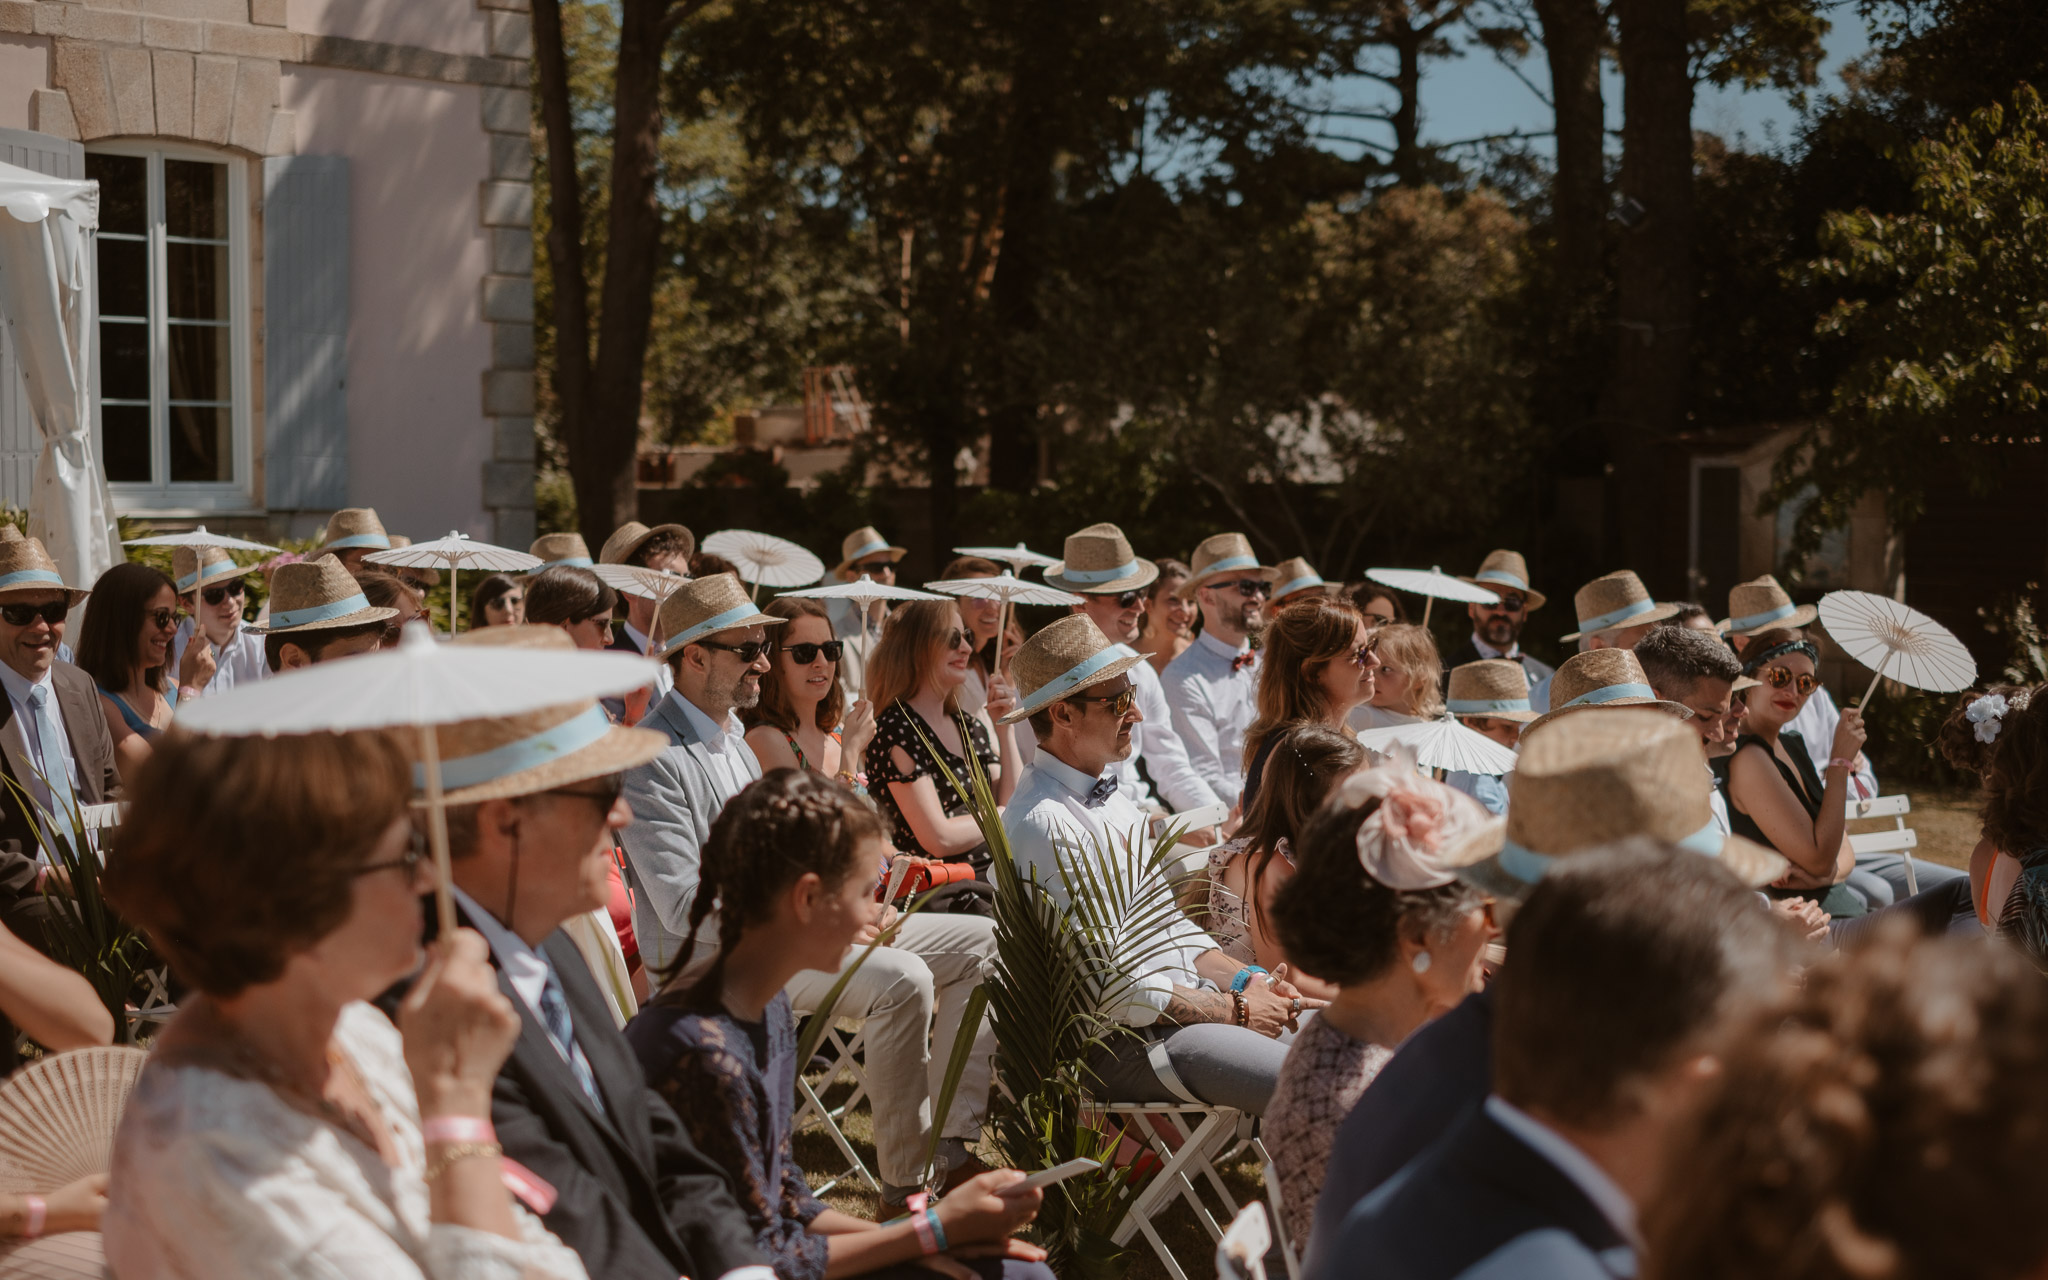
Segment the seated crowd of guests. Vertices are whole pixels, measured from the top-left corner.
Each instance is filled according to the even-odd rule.
[[[1576,594],[1578,653],[1553,671],[1518,646],[1537,594],[1520,555],[1496,551],[1468,581],[1493,589],[1452,669],[1383,587],[1342,590],[1298,559],[1264,566],[1241,534],[1210,537],[1186,561],[1141,559],[1115,524],[1077,531],[1044,578],[1082,601],[1027,638],[988,600],[911,601],[891,611],[751,596],[682,526],[625,525],[594,559],[575,534],[540,539],[540,570],[479,583],[460,644],[630,650],[660,663],[637,694],[440,727],[455,930],[438,925],[411,739],[382,733],[206,739],[173,730],[177,703],[396,643],[432,584],[364,560],[392,542],[372,511],[339,512],[314,557],[276,567],[252,618],[245,566],[210,548],[66,585],[40,544],[0,527],[0,762],[26,799],[0,808],[0,1015],[49,1051],[110,1041],[113,1019],[82,977],[45,957],[46,888],[63,893],[62,814],[120,798],[132,807],[106,858],[105,891],[170,967],[182,994],[127,1105],[109,1175],[0,1202],[0,1235],[99,1229],[116,1276],[727,1277],[1050,1280],[1043,1251],[1021,1240],[1046,1194],[976,1155],[993,1086],[993,1028],[966,1024],[975,989],[999,977],[990,885],[1001,855],[1059,906],[1086,895],[1090,860],[1138,850],[1148,893],[1178,904],[1160,937],[1105,938],[1104,1034],[1086,1066],[1101,1098],[1228,1107],[1260,1121],[1285,1230],[1312,1277],[1797,1275],[2040,1274],[2048,1236],[2033,1214],[2048,1037],[2048,707],[2019,685],[1968,695],[1942,729],[1943,753],[1984,782],[1983,840],[1966,872],[1852,852],[1846,802],[1874,794],[1860,713],[1828,701],[1804,610],[1767,578],[1737,588],[1727,620],[1651,598],[1631,573],[1608,574]],[[825,1206],[794,1160],[798,1026],[828,1010],[861,1021],[884,1223]],[[1356,735],[1449,716],[1517,757],[1507,775],[1435,774]],[[868,527],[846,538],[837,577],[892,582],[904,550]],[[953,885],[910,916],[877,888],[917,871]],[[954,782],[984,777],[1002,823],[999,842]],[[965,556],[944,578],[992,577],[997,564]],[[953,1058],[966,1062],[946,1114],[936,1109]],[[83,601],[76,667],[60,646]]]

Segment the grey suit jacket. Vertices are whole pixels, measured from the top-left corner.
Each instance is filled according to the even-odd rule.
[[[672,963],[688,930],[688,914],[700,880],[701,852],[712,822],[732,795],[710,763],[710,748],[671,695],[654,706],[637,727],[665,734],[670,744],[656,759],[626,772],[623,793],[635,816],[621,837],[627,857],[627,883],[634,893],[633,925],[640,955],[651,971]],[[739,741],[729,746],[741,775],[750,781],[761,777],[761,768],[750,747]]]

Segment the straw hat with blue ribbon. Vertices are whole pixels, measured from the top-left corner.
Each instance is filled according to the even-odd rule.
[[[1579,589],[1574,599],[1580,629],[1560,638],[1568,641],[1607,631],[1640,626],[1669,619],[1678,613],[1680,606],[1655,602],[1634,572],[1622,570],[1601,577]]]
[[[1114,523],[1097,523],[1068,536],[1063,547],[1064,560],[1045,568],[1043,576],[1046,583],[1058,589],[1084,594],[1116,594],[1149,586],[1157,579],[1158,569],[1153,561],[1137,557],[1122,530]]]
[[[1529,585],[1529,573],[1524,558],[1519,552],[1503,549],[1497,549],[1487,553],[1477,573],[1471,576],[1460,576],[1460,580],[1501,592],[1513,591],[1521,593],[1525,598],[1525,612],[1532,612],[1542,607],[1547,598]]]
[[[1453,861],[1467,862],[1460,877],[1497,896],[1520,902],[1555,864],[1574,855],[1633,836],[1646,836],[1718,859],[1743,883],[1756,888],[1780,878],[1789,865],[1781,855],[1743,838],[1721,832],[1713,818],[1709,799],[1713,784],[1697,734],[1674,719],[1596,710],[1524,732],[1516,770],[1509,777],[1505,827],[1474,837],[1473,847],[1453,854]],[[1477,862],[1466,855],[1479,852],[1479,841],[1498,841],[1491,856]]]
[[[1598,649],[1575,655],[1557,669],[1550,683],[1550,710],[1530,723],[1530,729],[1562,716],[1578,713],[1596,707],[1647,707],[1666,712],[1679,719],[1689,719],[1694,714],[1684,704],[1657,698],[1633,651],[1623,649]]]
[[[1320,576],[1304,557],[1293,557],[1281,561],[1274,569],[1276,576],[1271,599],[1276,605],[1299,592],[1305,599],[1309,594],[1331,595],[1341,591],[1341,585],[1328,582]]]
[[[1278,578],[1278,569],[1260,565],[1251,545],[1243,534],[1233,532],[1214,535],[1197,545],[1191,560],[1191,575],[1175,592],[1183,600],[1193,600],[1199,590],[1209,579],[1226,575],[1257,578],[1272,582]]]
[[[671,523],[650,527],[638,521],[629,521],[613,532],[601,548],[598,559],[602,564],[631,564],[633,557],[645,543],[658,534],[669,533],[677,535],[682,543],[681,557],[686,561],[695,550],[696,542],[694,535],[686,526]]]
[[[1454,667],[1450,673],[1446,709],[1451,715],[1491,718],[1526,724],[1539,718],[1531,706],[1526,672],[1520,662],[1506,659],[1484,659]]]
[[[1778,628],[1802,628],[1812,624],[1819,615],[1816,605],[1795,605],[1774,576],[1767,574],[1731,588],[1729,598],[1730,616],[1716,624],[1723,634],[1747,636]]]
[[[656,657],[666,659],[682,647],[719,632],[741,627],[782,625],[786,620],[762,613],[734,575],[728,573],[717,573],[683,583],[661,605],[657,620],[662,646]]]
[[[873,526],[864,526],[847,535],[842,541],[842,559],[833,571],[833,576],[844,578],[854,563],[885,552],[892,563],[902,560],[907,553],[905,548],[893,545]]]
[[[544,534],[532,543],[529,553],[542,560],[542,564],[530,571],[536,573],[555,567],[573,567],[590,568],[594,563],[584,539],[578,532]]]
[[[282,565],[273,573],[268,603],[269,613],[261,625],[244,623],[244,630],[258,634],[287,633],[342,628],[389,620],[397,615],[397,609],[372,607],[356,580],[333,555],[324,555],[315,560]]]
[[[534,794],[630,769],[654,759],[668,745],[665,735],[653,731],[612,725],[597,702],[581,700],[512,716],[459,722],[435,729],[446,802],[455,805]],[[461,636],[451,644],[573,649],[575,645],[560,628],[551,626],[490,627]],[[415,788],[425,787],[423,768],[415,763]]]
[[[390,550],[393,544],[374,508],[345,508],[335,512],[327,523],[321,544],[315,554],[323,555],[329,552],[354,548]]]
[[[173,551],[173,577],[177,593],[184,595],[256,572],[261,565],[239,566],[225,548],[210,547],[176,547]]]
[[[1018,691],[1018,705],[997,723],[1012,724],[1060,700],[1120,675],[1146,659],[1127,646],[1111,642],[1087,614],[1069,614],[1047,625],[1018,648],[1010,660],[1009,674]]]
[[[90,590],[69,585],[63,581],[56,565],[38,538],[0,539],[0,596],[27,591],[61,590],[70,593],[74,605],[90,594]]]

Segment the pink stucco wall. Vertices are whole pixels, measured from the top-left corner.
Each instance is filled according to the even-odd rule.
[[[483,504],[481,469],[492,453],[492,427],[482,414],[482,375],[490,364],[490,332],[481,315],[481,282],[488,266],[488,243],[478,223],[479,185],[488,173],[488,142],[480,127],[480,90],[476,87],[384,78],[353,72],[287,66],[282,78],[282,107],[296,112],[298,154],[350,156],[351,293],[349,351],[350,503],[377,507],[388,529],[422,539],[457,530],[488,539],[493,527]]]
[[[381,43],[405,45],[456,54],[485,55],[488,15],[471,0],[287,0],[287,22],[289,29]]]
[[[39,36],[0,35],[0,128],[27,129],[31,127],[30,104],[33,91],[47,87],[50,38]]]

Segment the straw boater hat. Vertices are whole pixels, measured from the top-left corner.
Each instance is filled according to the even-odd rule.
[[[63,581],[56,565],[39,539],[22,537],[17,539],[0,540],[0,596],[19,592],[59,589],[70,593],[73,606],[90,594],[90,590],[71,586]]]
[[[1574,655],[1557,669],[1550,683],[1550,711],[1531,722],[1531,728],[1558,717],[1596,707],[1650,707],[1666,711],[1680,719],[1690,719],[1694,713],[1681,703],[1658,699],[1633,652],[1625,649],[1600,649]]]
[[[1295,593],[1335,594],[1341,590],[1340,585],[1326,582],[1302,556],[1282,560],[1273,570],[1276,575],[1272,598],[1277,602]]]
[[[1497,548],[1485,557],[1477,573],[1468,577],[1460,575],[1460,580],[1476,585],[1502,591],[1509,590],[1520,592],[1526,598],[1525,611],[1532,612],[1540,608],[1548,599],[1529,585],[1529,575],[1524,558],[1519,552]]]
[[[1041,629],[1015,651],[1010,660],[1009,674],[1019,693],[1017,706],[997,723],[1013,724],[1053,703],[1118,676],[1144,660],[1144,656],[1121,644],[1112,643],[1088,615],[1069,614]]]
[[[1183,600],[1194,600],[1197,591],[1209,578],[1230,574],[1260,578],[1272,583],[1279,576],[1276,569],[1260,565],[1248,539],[1239,532],[1218,534],[1206,539],[1197,546],[1192,558],[1190,576],[1175,592]]]
[[[395,544],[387,534],[375,510],[371,508],[345,508],[335,512],[327,523],[321,544],[316,554],[361,547],[379,550],[388,550]]]
[[[435,733],[447,803],[458,804],[533,794],[622,771],[652,761],[665,747],[668,739],[659,732],[612,725],[597,702],[588,700],[553,706],[518,715],[438,726]],[[560,628],[552,626],[492,627],[461,636],[451,643],[545,649],[574,649],[574,644]],[[423,771],[415,764],[415,787],[424,786]]]
[[[592,567],[593,561],[586,544],[579,532],[545,534],[532,543],[529,553],[544,561],[531,572],[539,572],[556,567]]]
[[[1815,605],[1795,605],[1774,576],[1767,574],[1731,588],[1729,598],[1730,617],[1718,622],[1718,630],[1725,634],[1748,636],[1776,628],[1801,628],[1809,625],[1819,616]]]
[[[1630,836],[1648,836],[1720,859],[1732,874],[1754,888],[1783,876],[1788,864],[1782,856],[1755,843],[1720,831],[1713,819],[1710,800],[1713,783],[1697,735],[1673,719],[1597,710],[1525,732],[1515,769],[1509,776],[1505,829],[1479,838],[1499,841],[1491,857],[1467,866],[1462,877],[1488,892],[1519,902],[1557,861]]]
[[[833,569],[833,576],[842,577],[854,563],[881,552],[887,552],[892,562],[900,561],[907,553],[905,548],[891,545],[878,530],[871,526],[864,526],[847,535],[842,542],[842,561]]]
[[[372,607],[357,582],[333,555],[323,555],[318,559],[283,565],[273,573],[268,603],[269,613],[262,625],[244,624],[244,629],[257,634],[285,633],[342,628],[389,620],[397,615],[397,609]]]
[[[1116,594],[1148,586],[1157,579],[1158,569],[1153,561],[1137,557],[1123,532],[1113,523],[1097,523],[1067,537],[1063,549],[1065,560],[1045,568],[1043,576],[1046,583],[1059,589],[1085,594]]]
[[[1526,724],[1538,718],[1531,707],[1526,673],[1520,662],[1504,659],[1484,659],[1454,667],[1450,674],[1446,708],[1451,715],[1493,718]]]
[[[617,529],[604,543],[598,558],[601,564],[629,564],[633,555],[649,540],[660,533],[673,533],[679,536],[683,543],[682,555],[686,561],[694,551],[696,544],[693,533],[685,526],[671,523],[650,527],[638,521],[630,521]]]
[[[726,572],[684,582],[662,604],[657,618],[661,639],[661,651],[653,656],[665,659],[683,646],[717,632],[740,627],[780,625],[787,620],[762,614],[736,578]]]
[[[1634,571],[1622,570],[1598,578],[1579,589],[1573,598],[1580,629],[1560,638],[1568,641],[1614,629],[1639,626],[1668,619],[1679,613],[1679,605],[1654,602]]]
[[[173,576],[177,593],[186,594],[257,572],[261,565],[239,566],[223,547],[176,547],[173,553]]]

